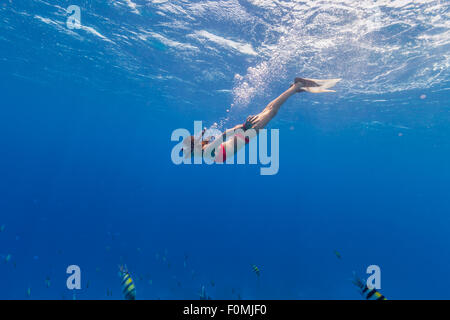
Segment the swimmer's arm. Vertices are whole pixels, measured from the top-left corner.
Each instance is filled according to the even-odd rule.
[[[245,130],[244,128],[244,124],[239,124],[234,127],[223,132],[221,137],[223,141],[227,140],[231,138],[235,135],[237,130]]]
[[[234,127],[223,132],[222,135],[216,137],[214,141],[206,145],[205,149],[204,151],[208,153],[209,152],[216,148],[222,143],[228,140],[233,137],[236,133],[237,130],[244,130],[244,124],[241,124]]]

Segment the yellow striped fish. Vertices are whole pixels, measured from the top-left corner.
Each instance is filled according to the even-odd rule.
[[[119,266],[119,275],[122,280],[121,283],[123,293],[126,300],[136,300],[136,289],[133,281],[128,271],[126,266]]]
[[[386,297],[379,292],[374,288],[370,289],[365,282],[364,283],[361,279],[354,275],[354,279],[352,281],[360,290],[361,295],[367,300],[387,300]]]
[[[252,265],[252,269],[255,274],[259,277],[260,275],[260,270],[256,265]]]

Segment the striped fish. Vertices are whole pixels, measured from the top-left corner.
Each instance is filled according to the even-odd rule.
[[[260,270],[256,265],[252,265],[252,269],[255,274],[259,277],[260,275]]]
[[[354,278],[352,281],[360,290],[361,295],[367,300],[387,300],[383,295],[374,288],[370,289],[365,282],[364,282],[356,276],[354,274]]]
[[[136,300],[136,289],[133,281],[128,271],[126,266],[119,266],[119,275],[122,280],[121,285],[124,296],[126,300]]]

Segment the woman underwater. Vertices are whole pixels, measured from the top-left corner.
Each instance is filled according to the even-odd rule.
[[[296,93],[305,92],[315,93],[330,92],[336,92],[328,89],[332,87],[342,79],[329,79],[323,80],[300,78],[295,78],[294,83],[284,92],[278,97],[267,105],[263,111],[256,115],[248,117],[245,123],[238,125],[231,129],[227,130],[220,135],[215,137],[204,137],[206,129],[203,130],[201,137],[197,138],[190,136],[183,141],[184,146],[183,151],[185,157],[196,156],[202,156],[210,159],[217,163],[224,163],[228,157],[233,157],[236,152],[246,144],[248,144],[251,138],[257,135],[259,129],[264,128],[275,116],[280,108],[287,100],[290,97]]]

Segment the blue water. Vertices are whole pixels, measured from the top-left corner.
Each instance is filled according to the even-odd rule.
[[[381,268],[381,292],[389,299],[450,299],[448,269],[450,262],[450,141],[449,6],[447,1],[370,1],[340,2],[219,1],[8,1],[0,4],[0,219],[1,299],[123,299],[117,265],[126,264],[136,284],[138,299],[198,299],[203,285],[211,299],[359,299],[363,298],[349,280],[353,271],[364,278],[369,264]],[[334,93],[292,96],[267,128],[280,130],[280,169],[277,175],[261,176],[260,165],[173,165],[170,154],[175,143],[169,140],[174,129],[185,128],[192,131],[195,119],[226,130],[258,112],[289,85],[295,76],[318,78],[342,78]],[[81,267],[82,289],[73,291],[66,288],[66,267],[75,264]],[[80,6],[82,29],[68,30],[66,8],[71,4]],[[259,278],[252,271],[253,263],[262,270]]]

